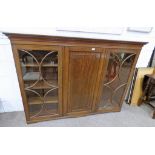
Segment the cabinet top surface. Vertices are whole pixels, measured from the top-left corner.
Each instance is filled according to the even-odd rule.
[[[88,38],[71,37],[61,36],[53,36],[43,35],[27,34],[11,33],[6,33],[4,32],[5,35],[9,37],[10,40],[17,40],[21,41],[21,40],[38,41],[47,41],[51,42],[49,41],[62,42],[66,43],[73,42],[79,42],[92,43],[96,42],[94,43],[118,43],[125,44],[140,45],[142,46],[148,43],[148,42],[132,41],[115,40],[100,39]]]

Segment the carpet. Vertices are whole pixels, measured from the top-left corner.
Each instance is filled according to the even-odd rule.
[[[126,105],[128,104],[123,104],[121,112],[110,113],[98,114],[75,118],[70,118],[55,120],[48,121],[36,123],[31,124],[27,125],[25,119],[24,112],[14,112],[4,113],[0,113],[0,126],[3,127],[151,127],[155,126],[155,120],[151,118],[152,110],[147,105],[143,105],[139,107],[132,106]]]

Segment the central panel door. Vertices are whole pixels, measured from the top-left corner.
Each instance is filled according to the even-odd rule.
[[[97,48],[85,47],[66,47],[65,52],[65,77],[66,81],[64,85],[66,86],[64,91],[65,93],[65,100],[66,108],[64,108],[65,113],[70,114],[85,114],[89,113],[93,110],[94,100],[96,96],[97,88],[97,84],[99,80],[99,72],[101,68],[103,61],[100,61],[105,58],[101,52],[101,49]]]

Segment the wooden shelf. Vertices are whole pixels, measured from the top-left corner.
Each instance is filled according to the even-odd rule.
[[[28,104],[30,105],[43,104],[43,101],[39,98],[41,97],[32,97],[28,99]],[[52,96],[54,97],[46,97],[44,101],[45,105],[46,104],[58,103],[58,97],[56,96]]]
[[[40,78],[40,73],[38,72],[29,72],[27,73],[23,76],[23,80],[26,82],[31,81],[38,81],[39,80],[39,76],[41,81],[42,80],[44,79],[41,77]],[[48,80],[49,84],[50,83],[54,82],[54,80]],[[56,76],[58,75],[54,75],[53,73],[53,78]],[[45,79],[47,78],[46,76]]]
[[[51,110],[48,109],[47,111],[41,111],[43,112],[39,113],[39,116],[46,116],[56,114],[58,114],[58,110],[56,109],[51,109],[53,110],[49,109]],[[30,112],[30,117],[32,117],[38,113],[39,111],[39,110],[36,112]]]
[[[26,73],[23,77],[23,80],[26,81],[37,81],[39,79],[40,73],[38,72],[30,72]]]
[[[58,67],[58,64],[46,63],[44,63],[40,66],[45,67]],[[25,63],[27,64],[22,64],[22,66],[27,67],[38,67],[38,64],[34,63]]]
[[[35,85],[31,88],[34,89],[50,89],[53,87],[51,85],[52,85],[57,87],[58,87],[58,83],[57,80],[52,80],[48,81],[48,83],[52,84],[50,85],[48,84],[42,80],[43,81],[40,81]],[[33,83],[30,82],[30,83],[25,84],[26,87],[31,86]]]

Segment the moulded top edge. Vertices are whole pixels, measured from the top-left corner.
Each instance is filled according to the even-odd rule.
[[[59,36],[47,35],[33,34],[13,33],[3,32],[3,34],[4,34],[10,38],[10,39],[14,38],[15,39],[24,39],[28,38],[35,39],[46,39],[50,41],[50,40],[53,41],[79,41],[94,42],[94,41],[96,42],[111,43],[115,43],[119,42],[117,43],[131,44],[144,45],[148,43],[149,42],[137,41],[131,41],[117,40],[103,39],[93,38],[89,38],[73,37],[65,36],[61,36],[57,35]]]

